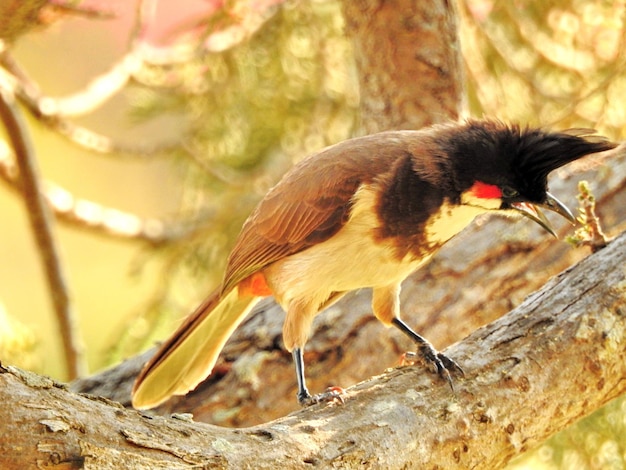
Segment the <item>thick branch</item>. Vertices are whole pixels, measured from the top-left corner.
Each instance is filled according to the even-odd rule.
[[[346,33],[353,43],[355,59],[357,65],[361,98],[360,103],[363,129],[367,134],[389,129],[417,129],[434,123],[457,118],[465,112],[464,76],[454,2],[439,0],[422,1],[408,0],[397,2],[345,0],[342,5],[346,26]]]
[[[4,468],[23,468],[53,462],[79,462],[87,468],[121,468],[185,468],[190,465],[215,468],[309,468],[314,463],[322,468],[364,466],[371,468],[497,468],[511,458],[626,391],[626,234],[554,279],[510,313],[448,349],[447,353],[464,366],[467,378],[456,380],[456,394],[452,394],[446,383],[419,365],[393,370],[348,389],[346,403],[316,406],[259,426],[235,430],[159,417],[147,417],[100,400],[74,395],[39,378],[25,377],[11,369],[0,375],[0,421],[4,426],[0,452]]]

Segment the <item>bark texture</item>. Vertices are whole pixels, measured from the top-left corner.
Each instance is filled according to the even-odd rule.
[[[360,0],[342,2],[347,34],[352,40],[358,73],[360,89],[361,125],[365,134],[391,129],[416,129],[435,123],[457,118],[464,113],[465,99],[463,64],[458,34],[458,18],[453,3],[446,0],[404,0],[392,2],[383,1]]]
[[[558,276],[513,311],[448,349],[447,353],[465,367],[466,378],[456,380],[456,393],[452,393],[446,383],[417,365],[393,369],[347,390],[345,404],[318,405],[258,426],[234,430],[175,419],[143,415],[105,400],[73,394],[47,379],[4,367],[0,371],[0,419],[7,424],[0,446],[0,465],[5,469],[42,467],[99,469],[176,468],[336,468],[476,468],[493,469],[577,419],[626,391],[626,233],[607,246]]]

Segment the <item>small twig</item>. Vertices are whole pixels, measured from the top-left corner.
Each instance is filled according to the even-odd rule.
[[[162,220],[155,218],[142,218],[135,214],[99,204],[93,201],[74,197],[69,191],[58,185],[44,180],[42,185],[45,199],[56,220],[70,226],[91,231],[96,234],[120,239],[141,241],[155,247],[174,242],[185,237],[206,223],[208,215],[202,215],[195,220],[182,222]],[[23,192],[19,171],[7,149],[0,148],[0,178],[9,188],[21,193]]]
[[[157,6],[156,0],[138,0],[136,7],[135,21],[129,35],[127,50],[131,51],[135,49],[136,46],[140,44],[144,37],[147,29],[150,22],[154,20]]]
[[[82,92],[74,94],[66,98],[53,98],[42,94],[37,85],[26,73],[14,59],[8,51],[0,52],[0,64],[8,72],[14,92],[20,102],[35,118],[52,130],[69,140],[73,143],[96,153],[105,154],[127,155],[142,158],[152,158],[156,155],[168,153],[179,147],[179,142],[143,145],[139,146],[122,144],[111,138],[71,122],[66,116],[86,114],[99,106],[125,85],[130,78],[129,73],[134,70],[133,59],[130,54],[121,59],[106,73],[93,80],[93,86]]]
[[[101,9],[97,7],[92,7],[77,5],[69,2],[64,2],[56,0],[49,0],[48,8],[58,11],[58,12],[83,17],[90,19],[95,19],[106,20],[115,19],[119,16],[114,12]]]
[[[577,246],[589,246],[593,253],[605,247],[610,240],[605,235],[602,229],[600,220],[595,212],[595,197],[592,192],[587,181],[579,181],[578,188],[579,193],[577,197],[580,205],[579,209],[580,215],[577,220],[583,225],[576,230],[573,236],[567,238],[568,242]]]
[[[93,78],[89,84],[81,90],[66,97],[55,98],[42,95],[39,88],[8,51],[4,51],[0,56],[0,64],[16,79],[15,93],[20,100],[26,101],[27,106],[36,116],[50,119],[85,115],[97,109],[126,86],[132,74],[137,71],[141,64],[140,60],[131,54],[126,55],[116,62],[105,72]]]
[[[71,303],[52,227],[50,211],[45,201],[35,157],[35,153],[25,124],[16,105],[14,96],[5,88],[0,88],[0,116],[15,154],[20,175],[22,194],[43,265],[55,312],[58,320],[63,343],[69,378],[73,379],[85,374],[87,370],[76,319]]]

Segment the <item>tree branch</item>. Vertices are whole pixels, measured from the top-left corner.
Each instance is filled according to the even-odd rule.
[[[464,72],[457,25],[458,21],[455,2],[436,0],[425,2],[409,0],[391,3],[380,1],[350,1],[342,1],[343,15],[346,22],[346,34],[352,41],[358,70],[362,127],[367,134],[390,129],[418,129],[437,122],[458,118],[466,114],[466,104]]]
[[[150,218],[142,218],[133,213],[110,207],[105,206],[93,201],[74,197],[69,191],[60,186],[45,180],[42,185],[44,189],[44,197],[56,220],[70,226],[90,231],[98,235],[103,235],[120,239],[141,241],[153,246],[158,246],[176,241],[188,236],[210,220],[210,214],[200,216],[193,220],[179,221]],[[9,188],[22,193],[19,169],[8,152],[3,152],[0,148],[0,179],[6,183]]]
[[[116,468],[295,468],[365,466],[369,468],[498,468],[513,456],[536,445],[560,429],[626,392],[626,233],[555,278],[510,313],[449,348],[446,353],[465,367],[466,378],[456,380],[456,394],[451,393],[446,383],[420,365],[394,369],[348,389],[345,404],[318,405],[262,425],[236,430],[139,414],[106,401],[74,395],[48,381],[5,367],[0,375],[0,421],[7,423],[0,446],[0,458],[6,468],[25,468],[38,463],[80,462],[86,468],[111,468],[113,460]],[[20,447],[22,452],[6,451]]]
[[[76,320],[71,303],[64,274],[59,257],[59,253],[52,227],[51,216],[44,197],[34,151],[25,125],[16,106],[14,98],[8,90],[0,88],[0,115],[14,151],[21,180],[21,189],[30,222],[44,268],[52,301],[59,325],[69,377],[73,379],[83,375],[87,371]]]
[[[134,53],[129,53],[112,65],[108,71],[94,78],[88,87],[65,98],[55,98],[41,94],[37,85],[20,66],[8,51],[1,51],[0,56],[0,63],[9,74],[14,93],[28,112],[40,122],[53,131],[66,138],[72,143],[90,151],[101,154],[130,155],[136,158],[151,158],[169,153],[180,146],[179,141],[140,145],[128,145],[117,142],[112,138],[71,122],[66,117],[87,114],[95,110],[123,88],[134,76],[142,66],[141,60]]]
[[[114,19],[118,16],[112,10],[108,11],[101,7],[96,7],[77,5],[69,1],[65,2],[61,0],[49,0],[48,8],[54,11],[58,11],[59,13],[77,16],[97,20],[107,20]]]

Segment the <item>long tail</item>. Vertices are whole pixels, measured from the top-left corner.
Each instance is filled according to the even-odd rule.
[[[190,315],[178,329],[159,349],[144,367],[134,384],[132,394],[132,404],[137,409],[146,409],[156,407],[174,395],[183,395],[192,390],[210,374],[224,345],[233,332],[261,297],[240,295],[236,287],[226,294],[216,290]]]

